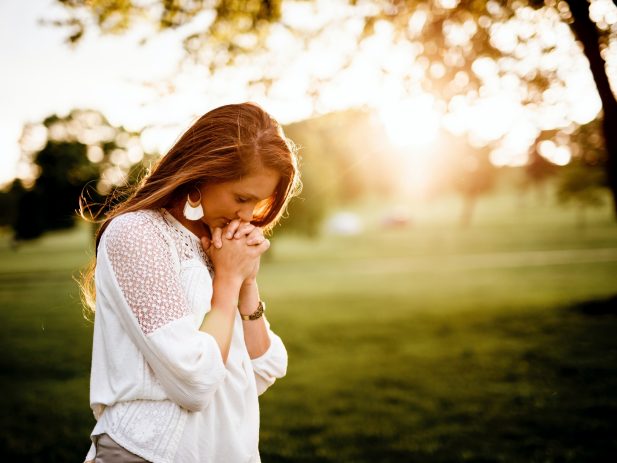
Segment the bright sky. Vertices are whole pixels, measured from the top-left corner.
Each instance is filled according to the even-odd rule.
[[[208,91],[189,92],[191,87],[203,88],[207,80],[200,75],[182,76],[177,83],[177,89],[172,98],[157,98],[155,89],[144,88],[141,81],[157,82],[175,73],[175,64],[181,53],[180,43],[170,34],[162,34],[144,47],[136,46],[135,34],[130,37],[90,37],[75,50],[62,43],[66,33],[53,27],[38,25],[38,19],[61,17],[62,10],[52,0],[0,1],[0,60],[3,69],[0,75],[0,184],[5,183],[19,173],[16,163],[20,155],[18,141],[24,122],[37,122],[54,113],[65,115],[73,108],[90,108],[100,110],[114,124],[136,129],[149,125],[156,126],[156,133],[144,136],[146,147],[166,149],[196,116],[220,104],[247,99],[246,89],[238,79],[220,79],[208,82]]]
[[[257,101],[283,123],[305,118],[313,114],[366,104],[377,109],[393,142],[402,147],[430,145],[441,125],[454,132],[468,132],[479,143],[502,138],[502,146],[493,153],[494,164],[514,164],[523,162],[527,148],[541,128],[566,126],[572,121],[583,123],[594,118],[600,107],[586,61],[572,45],[571,35],[565,23],[553,28],[549,19],[534,15],[532,10],[521,10],[520,21],[531,18],[543,32],[542,41],[555,45],[555,52],[543,59],[536,48],[520,50],[524,58],[512,66],[535,66],[541,58],[543,66],[556,68],[567,85],[543,95],[547,104],[531,115],[517,104],[521,89],[518,81],[497,78],[495,66],[488,60],[475,63],[473,71],[486,77],[485,99],[477,104],[464,97],[453,100],[447,118],[432,96],[403,84],[402,75],[437,75],[441,70],[437,68],[424,69],[412,58],[418,53],[412,44],[392,45],[389,24],[377,24],[377,33],[358,50],[354,37],[360,30],[361,22],[353,17],[338,28],[332,28],[307,51],[303,51],[284,28],[275,28],[269,44],[281,60],[278,68],[268,53],[248,59],[245,72],[224,72],[216,78],[196,69],[177,75],[175,65],[181,53],[180,43],[171,32],[160,34],[143,48],[135,44],[140,32],[120,37],[99,37],[92,34],[75,50],[62,43],[66,32],[37,24],[39,18],[62,17],[62,9],[51,0],[0,1],[0,58],[3,70],[0,74],[0,185],[20,174],[16,162],[19,156],[18,138],[25,122],[36,122],[53,113],[65,115],[73,108],[90,108],[102,111],[112,124],[135,129],[152,126],[142,137],[146,149],[166,150],[195,117],[220,104],[249,100]],[[341,0],[319,0],[317,10],[301,4],[285,10],[287,21],[297,27],[311,28],[335,16],[346,7]],[[268,69],[281,78],[268,98],[259,94],[249,94],[246,81],[256,69]],[[340,57],[352,51],[354,55],[352,65],[321,88],[316,105],[307,96],[310,84],[309,74],[327,78],[333,73]],[[617,22],[617,13],[610,0],[594,0],[594,14],[611,24]],[[497,45],[503,49],[514,47],[515,23],[495,31]],[[163,78],[176,75],[176,87],[171,95],[161,97],[157,93]],[[615,69],[617,46],[606,52],[610,69]],[[451,30],[451,40],[465,40],[466,28]],[[567,153],[546,148],[547,156],[555,151],[556,161],[562,162]],[[422,27],[422,15],[414,18],[409,27]],[[151,88],[141,85],[144,80],[155,83]],[[379,69],[387,70],[386,77]]]

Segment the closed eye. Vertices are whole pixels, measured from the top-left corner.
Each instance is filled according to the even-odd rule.
[[[246,198],[241,197],[237,197],[236,199],[238,203],[244,203],[248,202],[248,199]]]

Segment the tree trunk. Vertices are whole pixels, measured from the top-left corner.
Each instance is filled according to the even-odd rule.
[[[577,210],[577,225],[580,230],[585,230],[586,228],[587,223],[586,216],[586,204],[582,203],[578,205]]]
[[[613,201],[613,211],[617,219],[617,101],[609,83],[605,62],[600,53],[599,35],[595,25],[589,16],[589,4],[587,0],[566,0],[572,14],[573,20],[570,25],[577,39],[582,43],[585,54],[590,64],[590,68],[602,103],[603,113],[602,127],[607,155],[607,178]]]
[[[476,201],[476,195],[472,194],[463,194],[463,205],[460,218],[460,226],[463,228],[467,228],[471,223],[472,218],[475,207]]]

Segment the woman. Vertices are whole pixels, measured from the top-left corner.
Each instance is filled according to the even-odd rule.
[[[256,281],[261,255],[270,247],[262,232],[272,228],[299,187],[296,153],[290,141],[286,139],[279,125],[257,105],[248,103],[219,107],[201,117],[176,143],[126,201],[113,208],[97,232],[95,266],[83,283],[85,302],[96,300],[90,394],[90,401],[97,423],[91,434],[92,445],[85,460],[99,462],[260,462],[258,447],[259,423],[258,395],[286,373],[287,354],[281,339],[269,329]]]

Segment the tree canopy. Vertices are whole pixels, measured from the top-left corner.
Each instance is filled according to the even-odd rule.
[[[356,0],[324,2],[301,0],[218,0],[212,3],[201,0],[161,0],[150,2],[135,0],[56,0],[66,7],[67,17],[51,21],[69,28],[69,42],[78,43],[90,28],[106,33],[124,33],[139,24],[149,24],[153,35],[166,30],[176,30],[183,43],[186,58],[205,66],[214,72],[268,55],[286,62],[277,66],[266,59],[247,79],[248,85],[259,85],[268,91],[284,76],[290,60],[302,59],[303,54],[314,53],[333,56],[326,70],[309,70],[304,89],[317,103],[323,96],[322,87],[356,63],[359,52],[379,35],[390,35],[390,46],[401,47],[395,66],[378,61],[379,71],[386,76],[396,67],[408,91],[421,90],[433,95],[444,114],[453,113],[462,104],[471,105],[485,98],[498,86],[506,87],[518,95],[519,103],[533,112],[544,106],[558,104],[565,77],[564,71],[576,57],[557,53],[562,45],[556,31],[568,28],[580,43],[602,103],[602,130],[606,155],[605,170],[617,213],[617,133],[610,128],[617,126],[617,102],[609,82],[604,52],[615,37],[617,20],[608,7],[617,5],[617,0],[565,0],[510,0],[504,1],[450,0]],[[561,128],[578,121],[563,119],[552,122],[554,127],[538,127],[538,136],[544,129]],[[283,46],[292,42],[292,53],[282,53]],[[341,40],[336,31],[345,33],[350,40]]]
[[[82,193],[90,201],[105,205],[104,199],[114,188],[136,180],[145,170],[145,163],[150,157],[144,155],[139,134],[112,126],[101,113],[91,110],[74,110],[66,116],[51,115],[41,122],[28,124],[24,127],[21,138],[22,162],[31,167],[31,176],[25,180],[26,188],[18,181],[14,182],[9,191],[3,194],[3,200],[12,205],[10,217],[4,218],[3,222],[12,224],[16,239],[29,239],[36,238],[46,231],[73,227]]]

